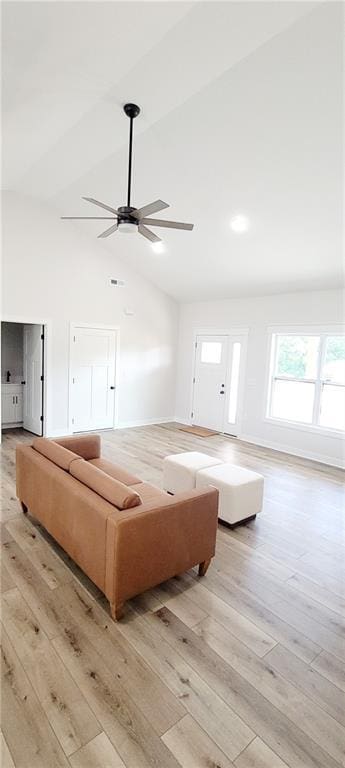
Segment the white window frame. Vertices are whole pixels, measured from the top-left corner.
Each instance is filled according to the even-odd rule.
[[[326,339],[331,336],[345,336],[345,328],[340,326],[328,326],[320,327],[304,326],[302,327],[288,327],[270,328],[269,333],[269,356],[268,381],[266,389],[265,410],[265,421],[282,427],[317,433],[327,436],[339,436],[343,438],[345,434],[344,430],[323,426],[317,423],[320,413],[322,388],[325,383],[331,383],[321,377],[326,349]],[[316,378],[297,378],[286,376],[275,376],[275,372],[278,346],[276,342],[278,336],[304,336],[319,337],[320,341],[316,375]],[[272,416],[271,411],[274,379],[311,383],[315,385],[315,391],[312,423],[295,421]],[[345,385],[340,382],[330,382],[336,385],[343,386],[345,391]]]

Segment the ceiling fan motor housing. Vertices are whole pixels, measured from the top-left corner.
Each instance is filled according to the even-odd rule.
[[[120,215],[118,217],[118,223],[126,223],[137,224],[138,222],[134,220],[132,216],[131,218],[131,213],[136,210],[134,207],[130,206],[122,206],[117,209]]]

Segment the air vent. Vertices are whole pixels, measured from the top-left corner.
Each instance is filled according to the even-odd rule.
[[[114,285],[118,287],[124,287],[125,283],[125,281],[124,280],[116,279],[111,279],[110,281],[111,285]]]

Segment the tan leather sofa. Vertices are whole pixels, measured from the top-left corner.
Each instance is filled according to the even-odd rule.
[[[126,600],[199,564],[199,575],[204,575],[215,551],[218,494],[215,489],[208,488],[172,496],[141,480],[124,469],[102,458],[100,454],[100,438],[97,434],[49,440],[44,438],[34,438],[32,445],[18,445],[16,455],[17,494],[24,512],[30,511],[105,595],[110,603],[112,618],[120,618]]]

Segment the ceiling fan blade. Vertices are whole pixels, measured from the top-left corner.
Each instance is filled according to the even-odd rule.
[[[138,227],[138,232],[153,243],[161,242],[161,239],[158,237],[146,227],[142,225],[141,226],[141,222]]]
[[[64,220],[117,220],[115,216],[110,217],[106,216],[93,217],[75,216],[61,216],[60,218]]]
[[[155,219],[143,218],[139,220],[141,224],[148,224],[155,227],[156,226],[171,228],[187,230],[192,230],[195,224],[186,223]]]
[[[115,209],[93,198],[83,197],[82,198],[82,199],[94,204],[119,216],[119,212]]]
[[[131,212],[131,216],[135,218],[140,220],[144,217],[153,213],[155,213],[168,207],[170,205],[161,200],[157,200],[143,207],[135,210]]]
[[[113,233],[118,229],[118,224],[116,221],[116,223],[99,235],[98,234],[98,238],[105,238],[112,234]]]

